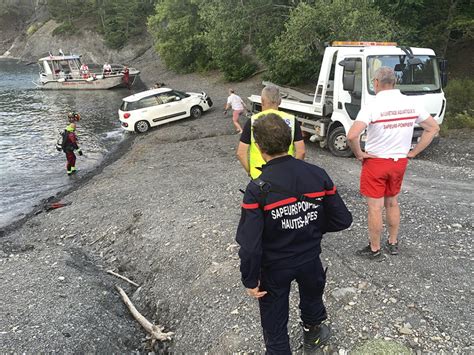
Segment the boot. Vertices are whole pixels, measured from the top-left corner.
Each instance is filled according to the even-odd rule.
[[[303,334],[304,338],[303,353],[306,354],[316,354],[317,350],[321,348],[328,340],[330,336],[330,329],[326,324],[322,324],[318,325],[309,326],[303,325]]]

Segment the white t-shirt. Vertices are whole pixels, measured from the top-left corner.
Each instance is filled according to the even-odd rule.
[[[357,116],[356,121],[361,121],[367,125],[367,139],[365,147],[365,151],[369,154],[382,158],[405,158],[410,149],[415,123],[420,123],[431,116],[420,104],[416,102],[417,98],[404,95],[397,89],[380,91],[375,97],[375,101],[361,109]]]
[[[231,104],[232,109],[235,110],[243,110],[244,107],[243,107],[241,98],[237,95],[233,93],[228,97],[227,102],[227,104]]]

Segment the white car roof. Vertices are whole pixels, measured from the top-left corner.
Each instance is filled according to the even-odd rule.
[[[159,89],[154,89],[148,90],[123,98],[123,101],[131,102],[135,102],[145,97],[151,96],[162,93],[167,92],[173,90],[169,88],[157,88]]]

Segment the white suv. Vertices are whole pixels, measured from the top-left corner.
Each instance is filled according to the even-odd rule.
[[[160,125],[187,117],[199,118],[203,112],[209,110],[213,104],[211,99],[205,92],[199,93],[183,92],[167,88],[161,88],[144,91],[124,98],[121,106],[118,112],[122,127],[126,130],[141,133],[146,132],[151,127]]]

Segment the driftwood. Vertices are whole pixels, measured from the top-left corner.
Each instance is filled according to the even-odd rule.
[[[129,309],[132,315],[149,334],[151,337],[152,342],[157,340],[162,341],[171,340],[171,338],[174,333],[172,332],[163,332],[164,327],[159,325],[154,325],[150,322],[138,311],[130,300],[127,295],[123,290],[123,289],[118,286],[116,286],[117,291],[119,292],[124,302]]]
[[[111,270],[107,270],[107,273],[117,277],[121,279],[126,281],[134,286],[139,287],[139,285],[133,281],[124,276],[121,275]]]

